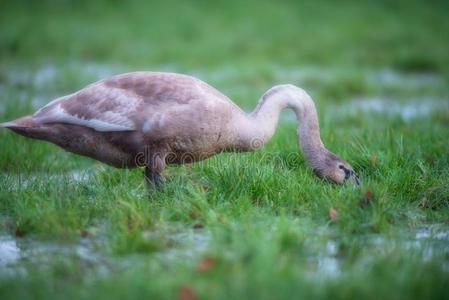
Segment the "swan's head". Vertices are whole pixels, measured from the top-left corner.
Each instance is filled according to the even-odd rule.
[[[333,154],[334,153],[327,152],[324,158],[320,164],[314,169],[318,176],[339,184],[342,184],[348,181],[352,182],[355,186],[359,186],[360,182],[359,178],[353,169],[351,165],[344,160]]]

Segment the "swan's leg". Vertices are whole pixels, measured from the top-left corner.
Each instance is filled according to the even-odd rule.
[[[148,166],[146,166],[145,169],[144,173],[145,179],[147,182],[149,189],[152,190],[160,186],[164,183],[165,179],[163,176],[161,171],[155,170]]]
[[[150,190],[154,190],[160,186],[165,182],[165,178],[163,177],[162,173],[165,167],[165,156],[160,154],[156,154],[151,157],[149,163],[145,168],[144,174],[149,188]]]

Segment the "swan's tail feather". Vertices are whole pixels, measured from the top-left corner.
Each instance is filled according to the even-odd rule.
[[[7,128],[13,127],[18,125],[13,121],[10,122],[8,122],[0,123],[0,127]]]
[[[31,116],[26,116],[12,121],[1,123],[0,122],[0,127],[12,129],[17,128],[27,128],[34,127],[37,125],[36,123]]]
[[[0,127],[9,129],[18,134],[26,137],[33,138],[41,139],[44,132],[45,134],[45,128],[44,128],[30,116],[26,116],[9,122],[0,123]]]

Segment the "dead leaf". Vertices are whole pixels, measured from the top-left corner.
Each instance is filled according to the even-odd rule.
[[[200,229],[204,228],[204,225],[200,223],[197,223],[192,226],[194,230],[195,229]]]
[[[199,261],[197,268],[199,272],[206,272],[210,270],[215,266],[216,262],[215,258],[210,256],[206,256],[208,257],[205,257]]]
[[[25,236],[26,232],[19,228],[16,228],[15,232],[15,236],[17,237],[21,237]]]
[[[370,161],[373,167],[374,165],[375,167],[377,159],[377,155],[376,154],[372,154],[370,158]]]
[[[194,300],[198,299],[196,293],[192,287],[186,284],[184,284],[179,288],[178,293],[178,299],[181,300]]]
[[[364,194],[362,198],[359,202],[359,206],[363,207],[368,205],[371,204],[374,198],[374,193],[372,191],[368,190],[364,193]]]
[[[83,239],[84,238],[88,237],[89,234],[87,230],[84,229],[80,231],[80,235]]]
[[[337,221],[338,219],[339,214],[337,210],[336,209],[331,207],[328,212],[329,218],[333,221]]]

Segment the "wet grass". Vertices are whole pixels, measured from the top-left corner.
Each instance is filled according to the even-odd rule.
[[[141,170],[116,170],[94,161],[65,152],[53,145],[25,139],[5,130],[0,131],[0,208],[2,232],[15,247],[3,249],[0,238],[0,254],[19,253],[17,258],[0,261],[0,299],[53,299],[62,294],[69,299],[177,298],[182,299],[330,299],[445,299],[448,279],[449,165],[448,53],[449,23],[445,16],[446,2],[435,2],[432,8],[418,2],[386,2],[367,3],[346,1],[338,5],[315,1],[301,4],[285,1],[274,7],[267,3],[224,2],[212,5],[203,1],[151,3],[132,1],[125,3],[98,1],[87,10],[88,2],[60,2],[24,3],[17,1],[0,5],[0,121],[7,120],[30,113],[56,96],[71,92],[95,80],[116,73],[139,69],[178,71],[193,74],[217,87],[246,109],[254,107],[259,96],[273,84],[289,82],[306,88],[317,101],[324,144],[354,165],[363,182],[361,188],[332,185],[315,177],[298,151],[296,127],[287,113],[272,141],[256,153],[220,155],[198,164],[167,168],[167,183],[149,202]],[[353,107],[358,99],[385,99],[406,107],[418,102],[432,102],[432,109],[403,118],[400,113],[390,114]],[[437,242],[417,238],[421,229],[426,227]]]

